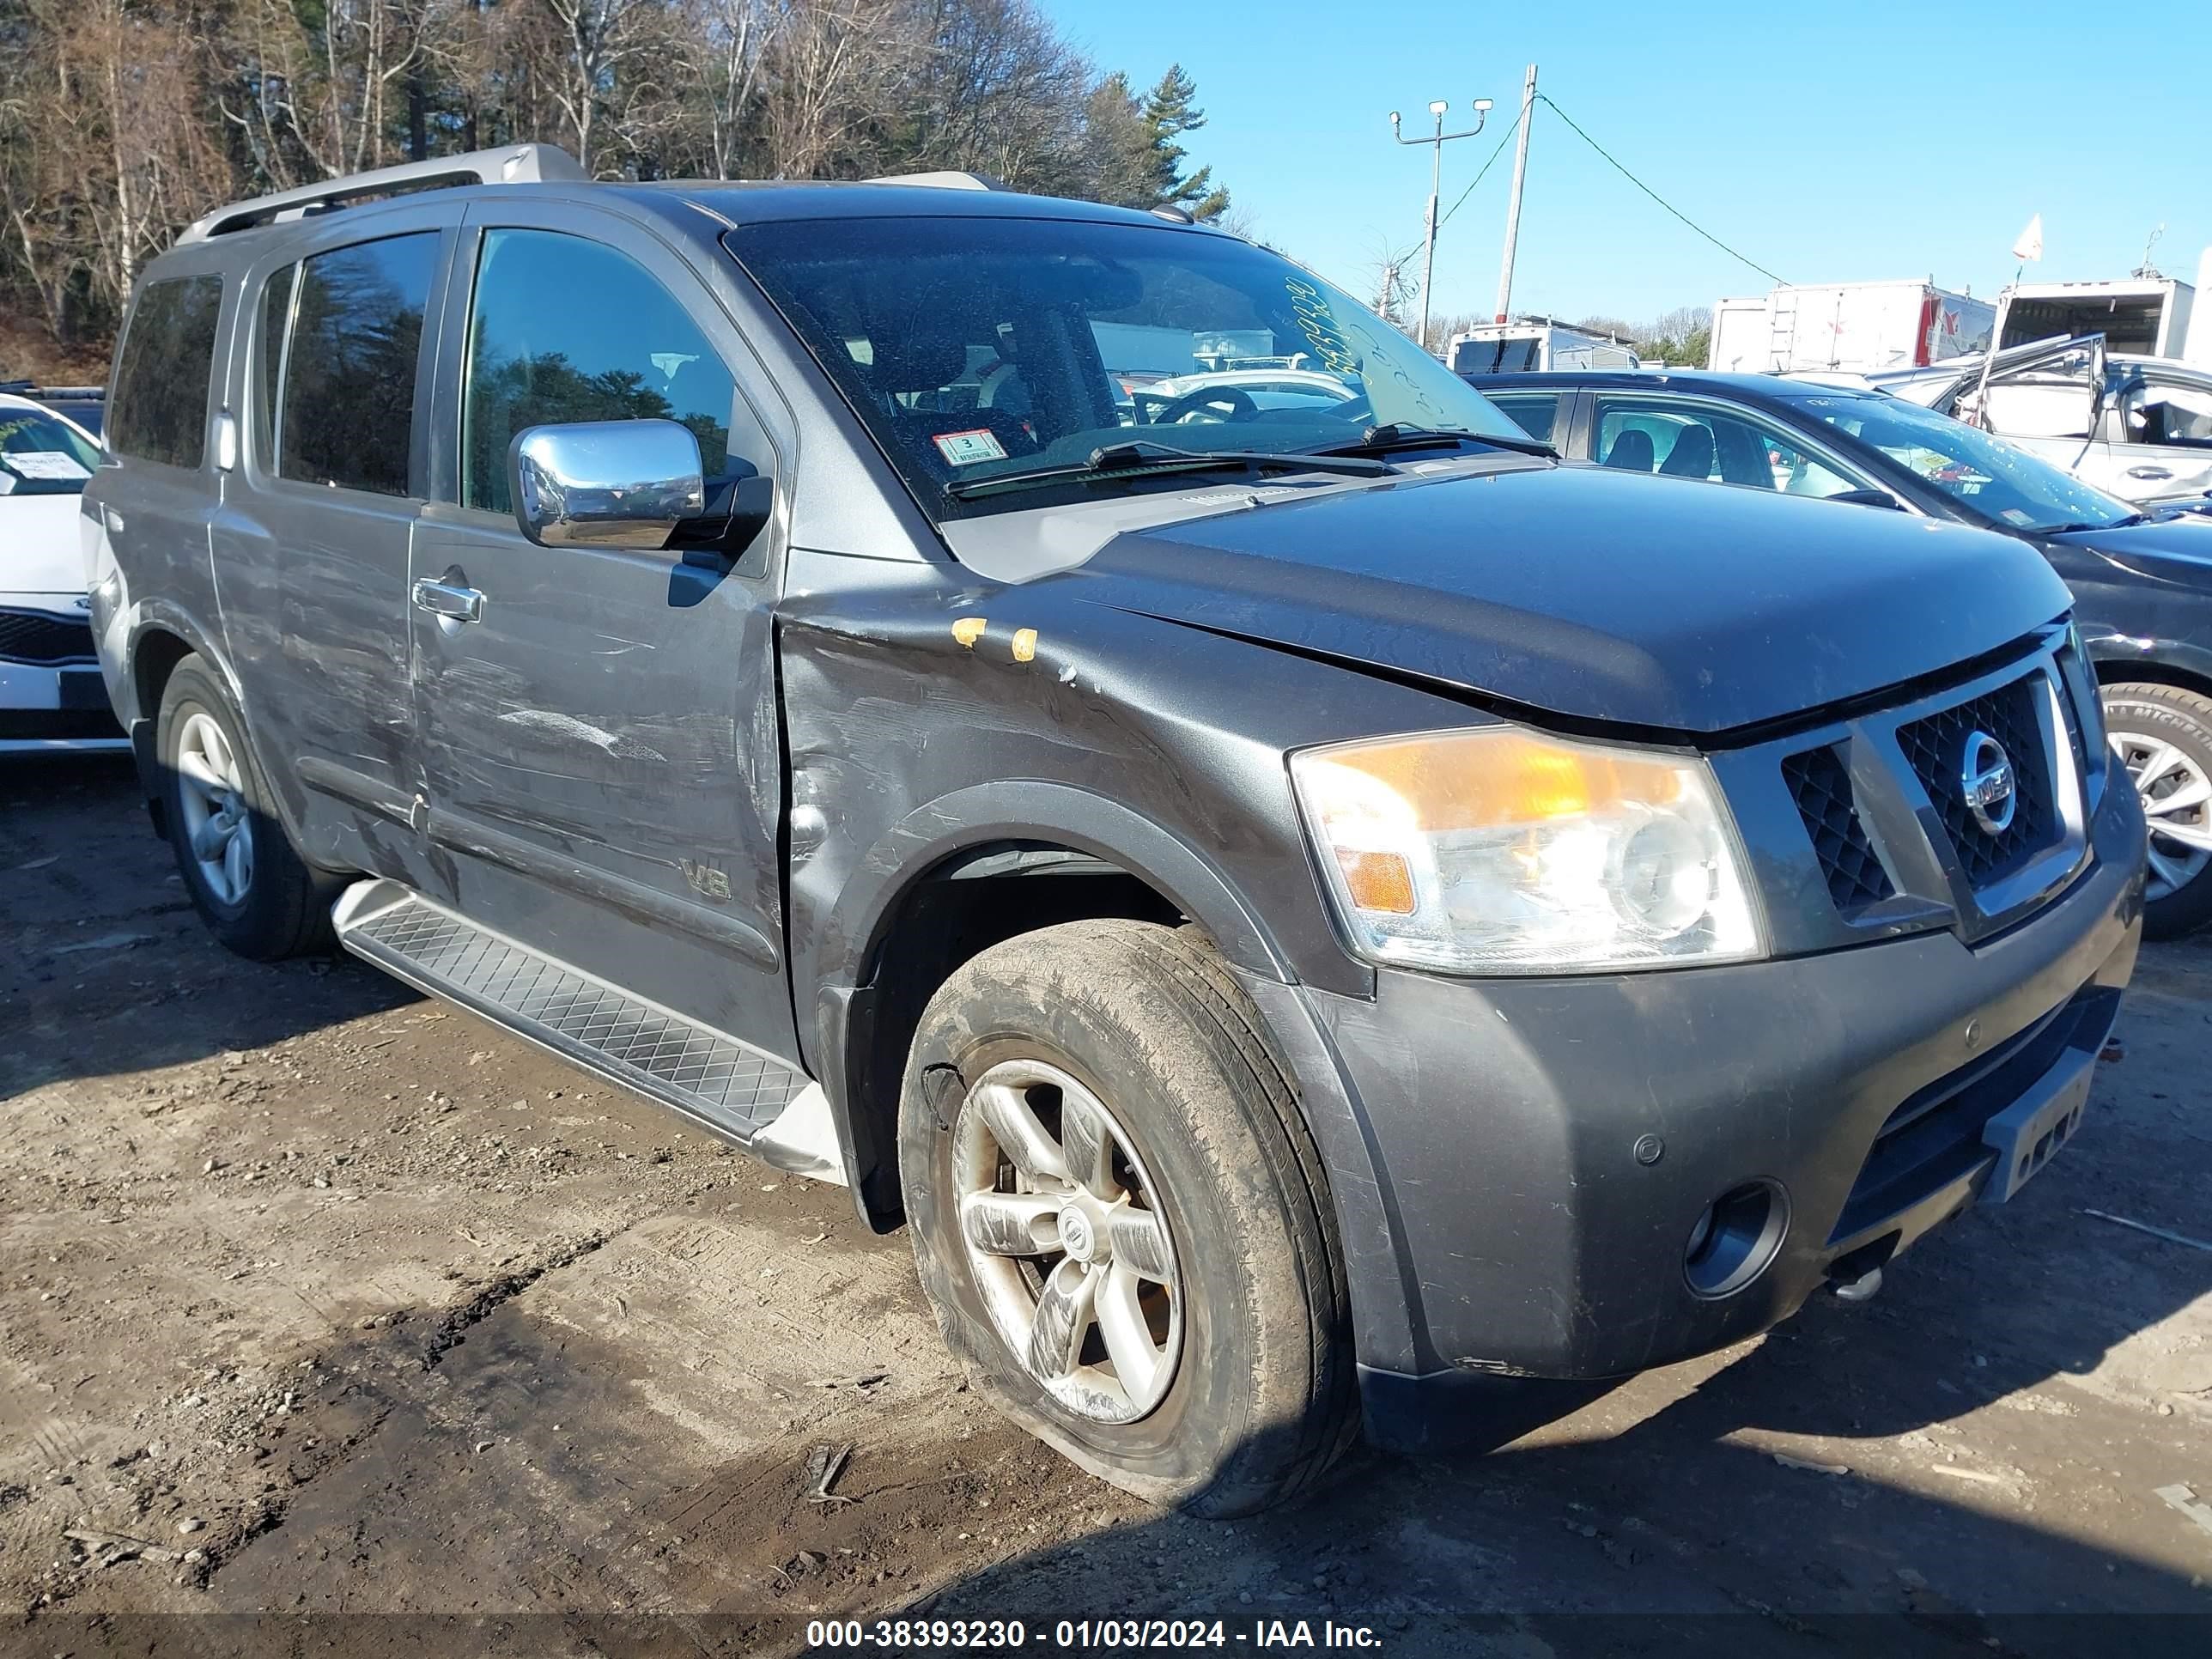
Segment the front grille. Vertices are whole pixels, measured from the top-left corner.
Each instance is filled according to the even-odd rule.
[[[1974,1060],[1923,1088],[1895,1109],[1885,1121],[1830,1236],[1832,1243],[1863,1232],[1971,1170],[1989,1154],[1982,1136],[1990,1120],[2019,1098],[2070,1049],[2086,1053],[2100,1048],[2117,1017],[2120,991],[2094,984],[2081,990],[2072,999]]]
[[[2045,681],[2039,672],[1968,702],[1898,727],[1899,746],[1940,817],[1960,866],[1977,890],[2016,872],[2055,841],[2057,826],[2054,788],[2035,706]],[[2014,791],[2014,814],[2004,830],[1992,836],[1974,822],[1961,782],[1967,738],[1978,730],[2001,744],[2011,764]]]
[[[88,618],[65,618],[44,613],[20,611],[0,611],[0,658],[22,663],[51,664],[94,661],[95,655],[92,630]]]
[[[1847,769],[1834,746],[1826,746],[1788,757],[1782,764],[1784,778],[1814,848],[1826,885],[1838,911],[1848,920],[1894,895],[1895,888],[1878,856],[1856,808]]]

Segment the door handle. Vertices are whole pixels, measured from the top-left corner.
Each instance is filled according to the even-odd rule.
[[[415,605],[445,619],[472,623],[480,620],[483,596],[477,589],[443,580],[422,578],[414,583],[411,595]]]
[[[2127,477],[2140,480],[2159,480],[2170,478],[2172,475],[2170,470],[2165,467],[2150,465],[2140,465],[2127,469]]]

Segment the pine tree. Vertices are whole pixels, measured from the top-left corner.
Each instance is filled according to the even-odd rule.
[[[1151,153],[1151,181],[1156,192],[1153,205],[1180,206],[1201,221],[1213,221],[1229,208],[1230,196],[1225,189],[1212,186],[1210,165],[1185,177],[1181,169],[1188,153],[1176,140],[1206,125],[1205,112],[1194,106],[1195,82],[1179,64],[1172,64],[1146,99],[1141,118]]]

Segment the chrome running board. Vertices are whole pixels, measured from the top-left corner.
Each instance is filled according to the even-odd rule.
[[[724,1033],[638,997],[454,914],[396,881],[372,878],[349,887],[333,908],[333,924],[343,947],[419,989],[446,999],[608,1080],[662,1103],[787,1171],[844,1185],[844,1164],[825,1094],[800,1071]]]

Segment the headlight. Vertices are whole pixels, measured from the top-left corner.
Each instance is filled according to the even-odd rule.
[[[2098,769],[2106,742],[2100,691],[2095,671],[2076,623],[2069,623],[2063,650],[2061,653],[2062,676],[2075,714],[2086,752],[2085,759],[2094,773]]]
[[[1371,960],[1464,974],[1534,974],[1741,961],[1762,954],[1761,927],[1735,833],[1705,763],[1694,757],[1564,741],[1510,726],[1330,746],[1291,756],[1293,784],[1337,910],[1359,951]]]

